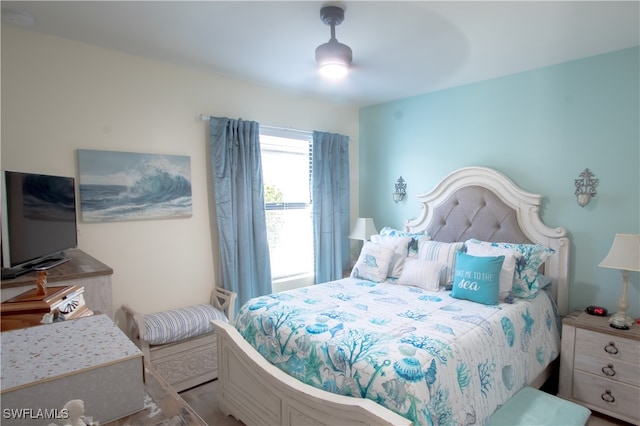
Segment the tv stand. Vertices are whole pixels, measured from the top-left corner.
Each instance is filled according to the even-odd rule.
[[[71,258],[66,256],[62,253],[60,255],[43,259],[15,268],[2,268],[1,275],[2,280],[14,279],[30,272],[35,271],[48,270],[71,260]]]
[[[74,285],[84,287],[84,297],[87,308],[97,314],[102,313],[106,314],[113,320],[114,314],[111,278],[113,274],[113,269],[82,251],[78,249],[65,250],[65,258],[70,260],[57,266],[53,266],[47,270],[47,280],[48,286],[67,286]],[[12,279],[2,278],[1,289],[1,300],[5,301],[22,293],[31,288],[36,288],[38,273],[33,269],[29,269],[27,273]]]
[[[1,279],[4,280],[13,279],[19,277],[32,271],[32,269],[28,268],[17,267],[15,268],[2,268],[1,273]]]
[[[68,257],[55,257],[53,258],[47,258],[29,266],[29,268],[36,271],[47,270],[60,265],[67,262],[72,259]]]

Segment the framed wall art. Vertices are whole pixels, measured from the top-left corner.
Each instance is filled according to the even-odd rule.
[[[192,198],[189,156],[168,155],[92,150],[78,150],[79,180],[79,193],[81,212],[81,221],[86,222],[102,222],[157,219],[183,218],[192,216]]]

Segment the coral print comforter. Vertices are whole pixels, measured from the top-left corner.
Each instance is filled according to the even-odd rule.
[[[310,385],[334,393],[370,399],[411,420],[416,425],[455,425],[482,424],[502,404],[543,370],[559,354],[560,324],[554,303],[547,291],[540,291],[534,299],[490,306],[452,298],[447,291],[431,292],[415,287],[347,278],[341,280],[252,299],[243,306],[236,320],[236,328],[266,359],[290,375]]]

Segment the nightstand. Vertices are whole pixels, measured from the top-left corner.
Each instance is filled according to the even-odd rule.
[[[577,402],[591,409],[622,420],[636,424],[640,423],[640,327],[636,323],[628,330],[618,330],[609,326],[608,317],[600,317],[581,313],[568,316],[563,319],[563,328],[560,361],[559,389],[558,396]]]

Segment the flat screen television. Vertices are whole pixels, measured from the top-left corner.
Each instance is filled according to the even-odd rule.
[[[2,256],[3,278],[6,268],[28,271],[32,269],[50,267],[65,261],[64,250],[77,247],[77,234],[75,188],[75,181],[73,177],[66,177],[10,171],[2,171]]]

